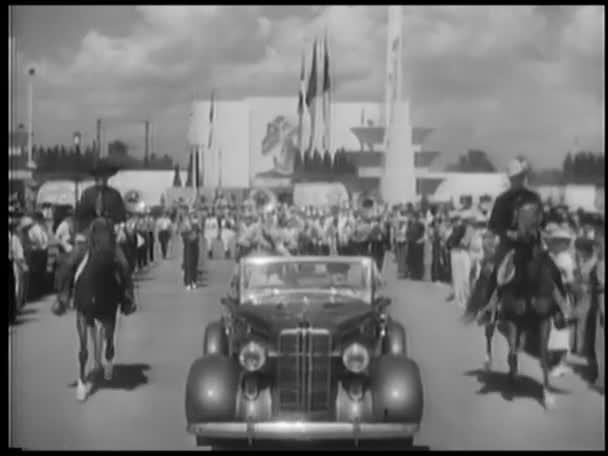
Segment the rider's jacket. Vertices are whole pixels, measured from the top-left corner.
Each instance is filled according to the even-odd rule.
[[[82,195],[76,213],[77,232],[83,232],[88,228],[93,220],[99,216],[109,218],[114,224],[125,222],[127,213],[123,199],[119,191],[109,186],[94,186],[86,189]]]
[[[494,204],[488,224],[488,229],[500,237],[501,244],[507,246],[513,243],[506,235],[507,231],[516,229],[515,213],[518,206],[524,202],[535,202],[542,208],[542,202],[538,193],[526,188],[513,188],[506,191],[497,197]]]

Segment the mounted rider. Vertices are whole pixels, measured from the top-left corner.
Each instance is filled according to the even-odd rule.
[[[539,214],[542,218],[542,203],[540,195],[527,187],[528,168],[526,163],[520,159],[513,159],[508,166],[508,175],[510,182],[510,188],[496,198],[488,223],[488,230],[499,238],[494,255],[494,265],[484,299],[479,302],[475,300],[469,300],[465,314],[465,318],[475,318],[476,314],[478,322],[484,323],[488,317],[495,318],[499,309],[499,300],[496,295],[497,287],[497,273],[507,255],[523,243],[529,242],[541,244],[542,241],[539,230],[534,239],[521,239],[517,229],[517,211],[525,204],[537,205]],[[566,291],[561,276],[561,272],[553,262],[555,270],[552,275],[562,299],[555,299],[565,320],[569,317],[569,313],[566,309]],[[542,219],[539,224],[539,229],[542,224]],[[479,311],[480,306],[485,306]]]
[[[61,309],[66,309],[71,290],[77,270],[82,265],[87,253],[86,240],[88,236],[89,227],[95,219],[102,217],[111,220],[115,227],[126,222],[127,213],[123,199],[119,191],[108,185],[108,179],[118,172],[118,168],[105,160],[99,160],[93,168],[90,173],[95,179],[95,185],[86,189],[82,194],[80,201],[77,207],[75,220],[76,244],[69,254],[65,262],[60,269],[58,285],[58,303]],[[116,268],[123,286],[123,297],[121,301],[121,309],[125,315],[135,310],[132,279],[129,265],[121,248],[116,242],[115,258],[116,262]]]

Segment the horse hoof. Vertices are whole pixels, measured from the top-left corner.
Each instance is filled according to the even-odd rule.
[[[483,366],[486,371],[491,371],[492,367],[492,360],[488,359],[487,358],[484,362]]]
[[[554,395],[546,391],[545,390],[543,400],[545,409],[549,411],[554,409],[556,405],[556,403]]]
[[[86,400],[89,394],[91,389],[89,384],[78,381],[76,391],[76,396],[77,400],[82,402]]]
[[[112,380],[113,374],[113,364],[110,362],[109,362],[105,365],[104,370],[104,378],[107,382],[108,381]]]

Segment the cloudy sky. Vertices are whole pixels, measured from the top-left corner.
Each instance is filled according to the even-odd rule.
[[[21,75],[31,66],[36,67],[35,106],[36,143],[70,143],[72,132],[82,130],[87,142],[94,138],[96,117],[108,118],[108,139],[118,137],[131,143],[137,154],[143,154],[143,120],[148,117],[153,123],[154,152],[170,154],[184,163],[189,105],[193,97],[207,97],[213,87],[221,98],[297,94],[301,50],[310,44],[314,35],[328,28],[336,99],[347,101],[379,101],[383,100],[387,7],[375,6],[72,6],[15,6],[15,30]],[[435,127],[426,148],[440,150],[449,162],[468,148],[484,148],[500,167],[515,154],[527,155],[536,167],[558,165],[574,143],[604,152],[604,12],[602,6],[404,6],[406,80],[415,125]],[[18,119],[25,122],[25,78],[19,83]]]

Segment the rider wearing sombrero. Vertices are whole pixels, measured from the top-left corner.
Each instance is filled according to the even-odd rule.
[[[499,239],[494,258],[494,269],[491,275],[485,296],[481,303],[470,300],[467,304],[466,317],[473,318],[480,306],[486,306],[479,312],[478,321],[484,322],[488,315],[496,315],[495,311],[498,305],[498,299],[493,299],[497,286],[497,269],[508,253],[515,248],[520,240],[516,227],[516,221],[514,215],[519,207],[524,203],[537,204],[540,210],[543,206],[539,194],[527,187],[528,168],[526,163],[520,159],[513,159],[508,166],[508,175],[511,187],[496,198],[488,223],[488,230],[495,234]],[[564,300],[559,300],[558,305],[564,318],[567,319],[569,316],[564,304],[565,296],[565,290],[560,271],[553,262],[554,270],[553,278]],[[542,242],[539,234],[535,242]]]
[[[95,185],[86,189],[82,194],[76,212],[75,223],[76,239],[86,240],[89,227],[96,218],[101,217],[109,219],[116,225],[125,223],[127,214],[123,199],[119,191],[108,185],[108,179],[118,172],[118,168],[105,160],[100,159],[89,173],[95,178]],[[75,247],[70,253],[61,269],[59,284],[58,302],[62,309],[66,308],[76,270],[86,256],[86,244],[82,242],[77,242]],[[126,314],[131,313],[135,308],[133,296],[133,287],[130,269],[124,253],[117,243],[115,256],[117,269],[124,289],[121,310]]]

